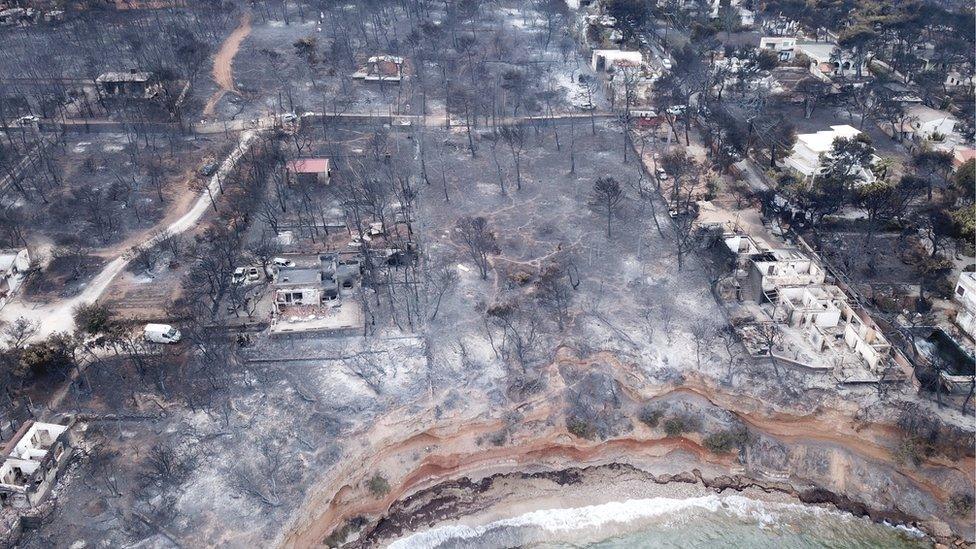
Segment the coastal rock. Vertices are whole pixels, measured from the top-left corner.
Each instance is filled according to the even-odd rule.
[[[938,520],[932,520],[922,523],[923,529],[935,537],[944,538],[948,538],[953,535],[951,527],[945,522]]]
[[[690,472],[683,472],[672,476],[671,481],[674,482],[691,483],[693,484],[698,482],[698,478],[694,474]]]

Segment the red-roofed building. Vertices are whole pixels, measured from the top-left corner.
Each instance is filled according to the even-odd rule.
[[[330,177],[329,159],[325,158],[300,158],[288,161],[286,165],[286,169],[289,180],[301,183],[312,183],[317,182],[328,185]]]
[[[959,168],[963,164],[969,160],[976,158],[976,149],[969,147],[965,148],[961,147],[955,149],[953,152],[953,160],[954,168]]]

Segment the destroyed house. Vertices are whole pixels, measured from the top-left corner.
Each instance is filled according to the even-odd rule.
[[[3,461],[0,467],[0,503],[17,507],[29,507],[38,505],[47,494],[58,474],[70,455],[69,427],[65,425],[29,421],[24,423],[11,440],[3,447],[2,454]]]
[[[275,282],[275,306],[278,311],[295,306],[318,306],[328,301],[338,300],[343,290],[353,290],[362,275],[362,266],[358,258],[341,258],[336,252],[316,255],[295,258],[296,266],[279,268]]]
[[[826,276],[825,271],[812,260],[797,250],[778,249],[761,253],[750,258],[750,263],[744,287],[745,297],[758,303],[767,302],[778,303],[778,288],[785,286],[805,286],[824,283]]]
[[[328,184],[330,180],[330,163],[328,158],[300,158],[288,161],[286,165],[286,173],[290,182],[295,182],[303,184],[310,184],[315,183]]]
[[[127,72],[109,72],[99,75],[95,80],[97,88],[103,96],[116,97],[149,98],[154,96],[162,89],[153,73],[132,69]]]
[[[284,267],[279,269],[275,285],[275,304],[278,309],[285,307],[297,305],[318,305],[322,302],[324,290],[323,279],[321,270],[316,268],[290,267]]]
[[[389,55],[371,56],[367,61],[365,65],[353,74],[353,78],[368,81],[400,82],[403,76],[403,65],[404,61],[402,57]]]
[[[970,272],[962,272],[959,277],[954,292],[954,298],[959,307],[955,317],[955,321],[962,331],[969,335],[972,338],[976,338],[976,273]]]
[[[15,250],[17,249],[9,249],[7,250],[0,250],[0,298],[5,297],[15,290],[17,285],[23,274],[29,270],[30,266],[30,257],[27,249]]]
[[[878,369],[882,362],[891,355],[891,346],[881,333],[879,329],[867,314],[857,311],[850,306],[845,304],[841,319],[845,324],[844,339],[848,346],[874,369]]]
[[[596,49],[592,51],[591,62],[591,68],[597,72],[610,70],[613,66],[630,66],[639,67],[643,65],[643,54],[639,51],[631,51],[604,49]]]
[[[847,299],[846,295],[837,286],[816,284],[818,285],[782,287],[778,291],[778,302],[774,310],[773,318],[778,321],[783,322],[793,327],[802,328],[810,326],[829,327],[836,326],[840,321]]]

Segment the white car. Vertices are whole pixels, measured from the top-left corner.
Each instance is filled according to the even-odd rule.
[[[274,257],[271,262],[273,266],[278,267],[292,267],[295,265],[294,261],[279,257]]]
[[[281,116],[282,123],[290,123],[294,122],[298,120],[298,115],[294,113],[286,113]]]
[[[232,282],[236,284],[243,284],[246,282],[254,282],[260,280],[260,271],[258,267],[241,267],[236,268],[232,276]]]
[[[662,181],[666,181],[669,177],[667,173],[663,168],[659,167],[656,170],[656,176],[658,180]]]
[[[662,67],[666,70],[671,70],[672,68],[672,63],[670,59],[668,58],[662,58]]]
[[[145,341],[154,343],[173,344],[177,343],[181,340],[181,335],[180,331],[168,324],[157,324],[151,323],[144,326],[144,337]]]

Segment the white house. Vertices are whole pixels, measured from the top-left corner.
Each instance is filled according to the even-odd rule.
[[[27,248],[18,250],[14,249],[0,250],[0,308],[4,305],[8,297],[19,287],[24,275],[30,269],[30,258]]]
[[[851,139],[859,135],[860,131],[850,125],[835,125],[829,130],[824,130],[809,134],[798,134],[791,154],[784,160],[784,164],[807,177],[811,177],[823,174],[823,167],[821,163],[821,155],[829,153],[833,146],[835,140],[840,138]],[[867,182],[873,181],[874,177],[870,170],[863,167],[861,171],[861,179]]]
[[[976,273],[970,272],[963,272],[960,275],[955,288],[954,297],[955,301],[959,304],[959,309],[955,318],[956,324],[967,334],[972,338],[976,339]]]
[[[832,77],[841,76],[848,77],[857,75],[857,64],[851,55],[840,48],[836,44],[828,42],[797,42],[795,46],[796,53],[802,53],[810,59],[810,73],[823,80],[828,80]],[[866,64],[862,64],[862,74],[870,74],[866,67]]]
[[[797,41],[795,37],[789,36],[761,36],[759,46],[761,50],[769,50],[775,52],[781,61],[789,61],[793,59],[795,55],[794,51]]]
[[[643,63],[643,56],[641,52],[637,51],[631,51],[604,49],[596,49],[592,51],[591,62],[591,68],[595,71],[606,71],[615,65],[622,64],[636,66],[641,66]]]
[[[745,27],[751,27],[755,25],[755,14],[753,11],[740,6],[738,9],[740,20],[740,24]]]
[[[905,111],[909,122],[903,128],[903,138],[930,139],[937,135],[947,136],[953,132],[957,121],[948,112],[931,108],[920,104],[914,104],[907,107]]]
[[[24,423],[15,435],[0,451],[3,460],[0,464],[0,503],[20,507],[35,506],[43,500],[55,480],[60,469],[66,462],[71,453],[69,427],[65,425],[29,421]]]
[[[974,86],[974,77],[956,70],[952,70],[947,73],[944,84],[947,89],[972,89]]]

